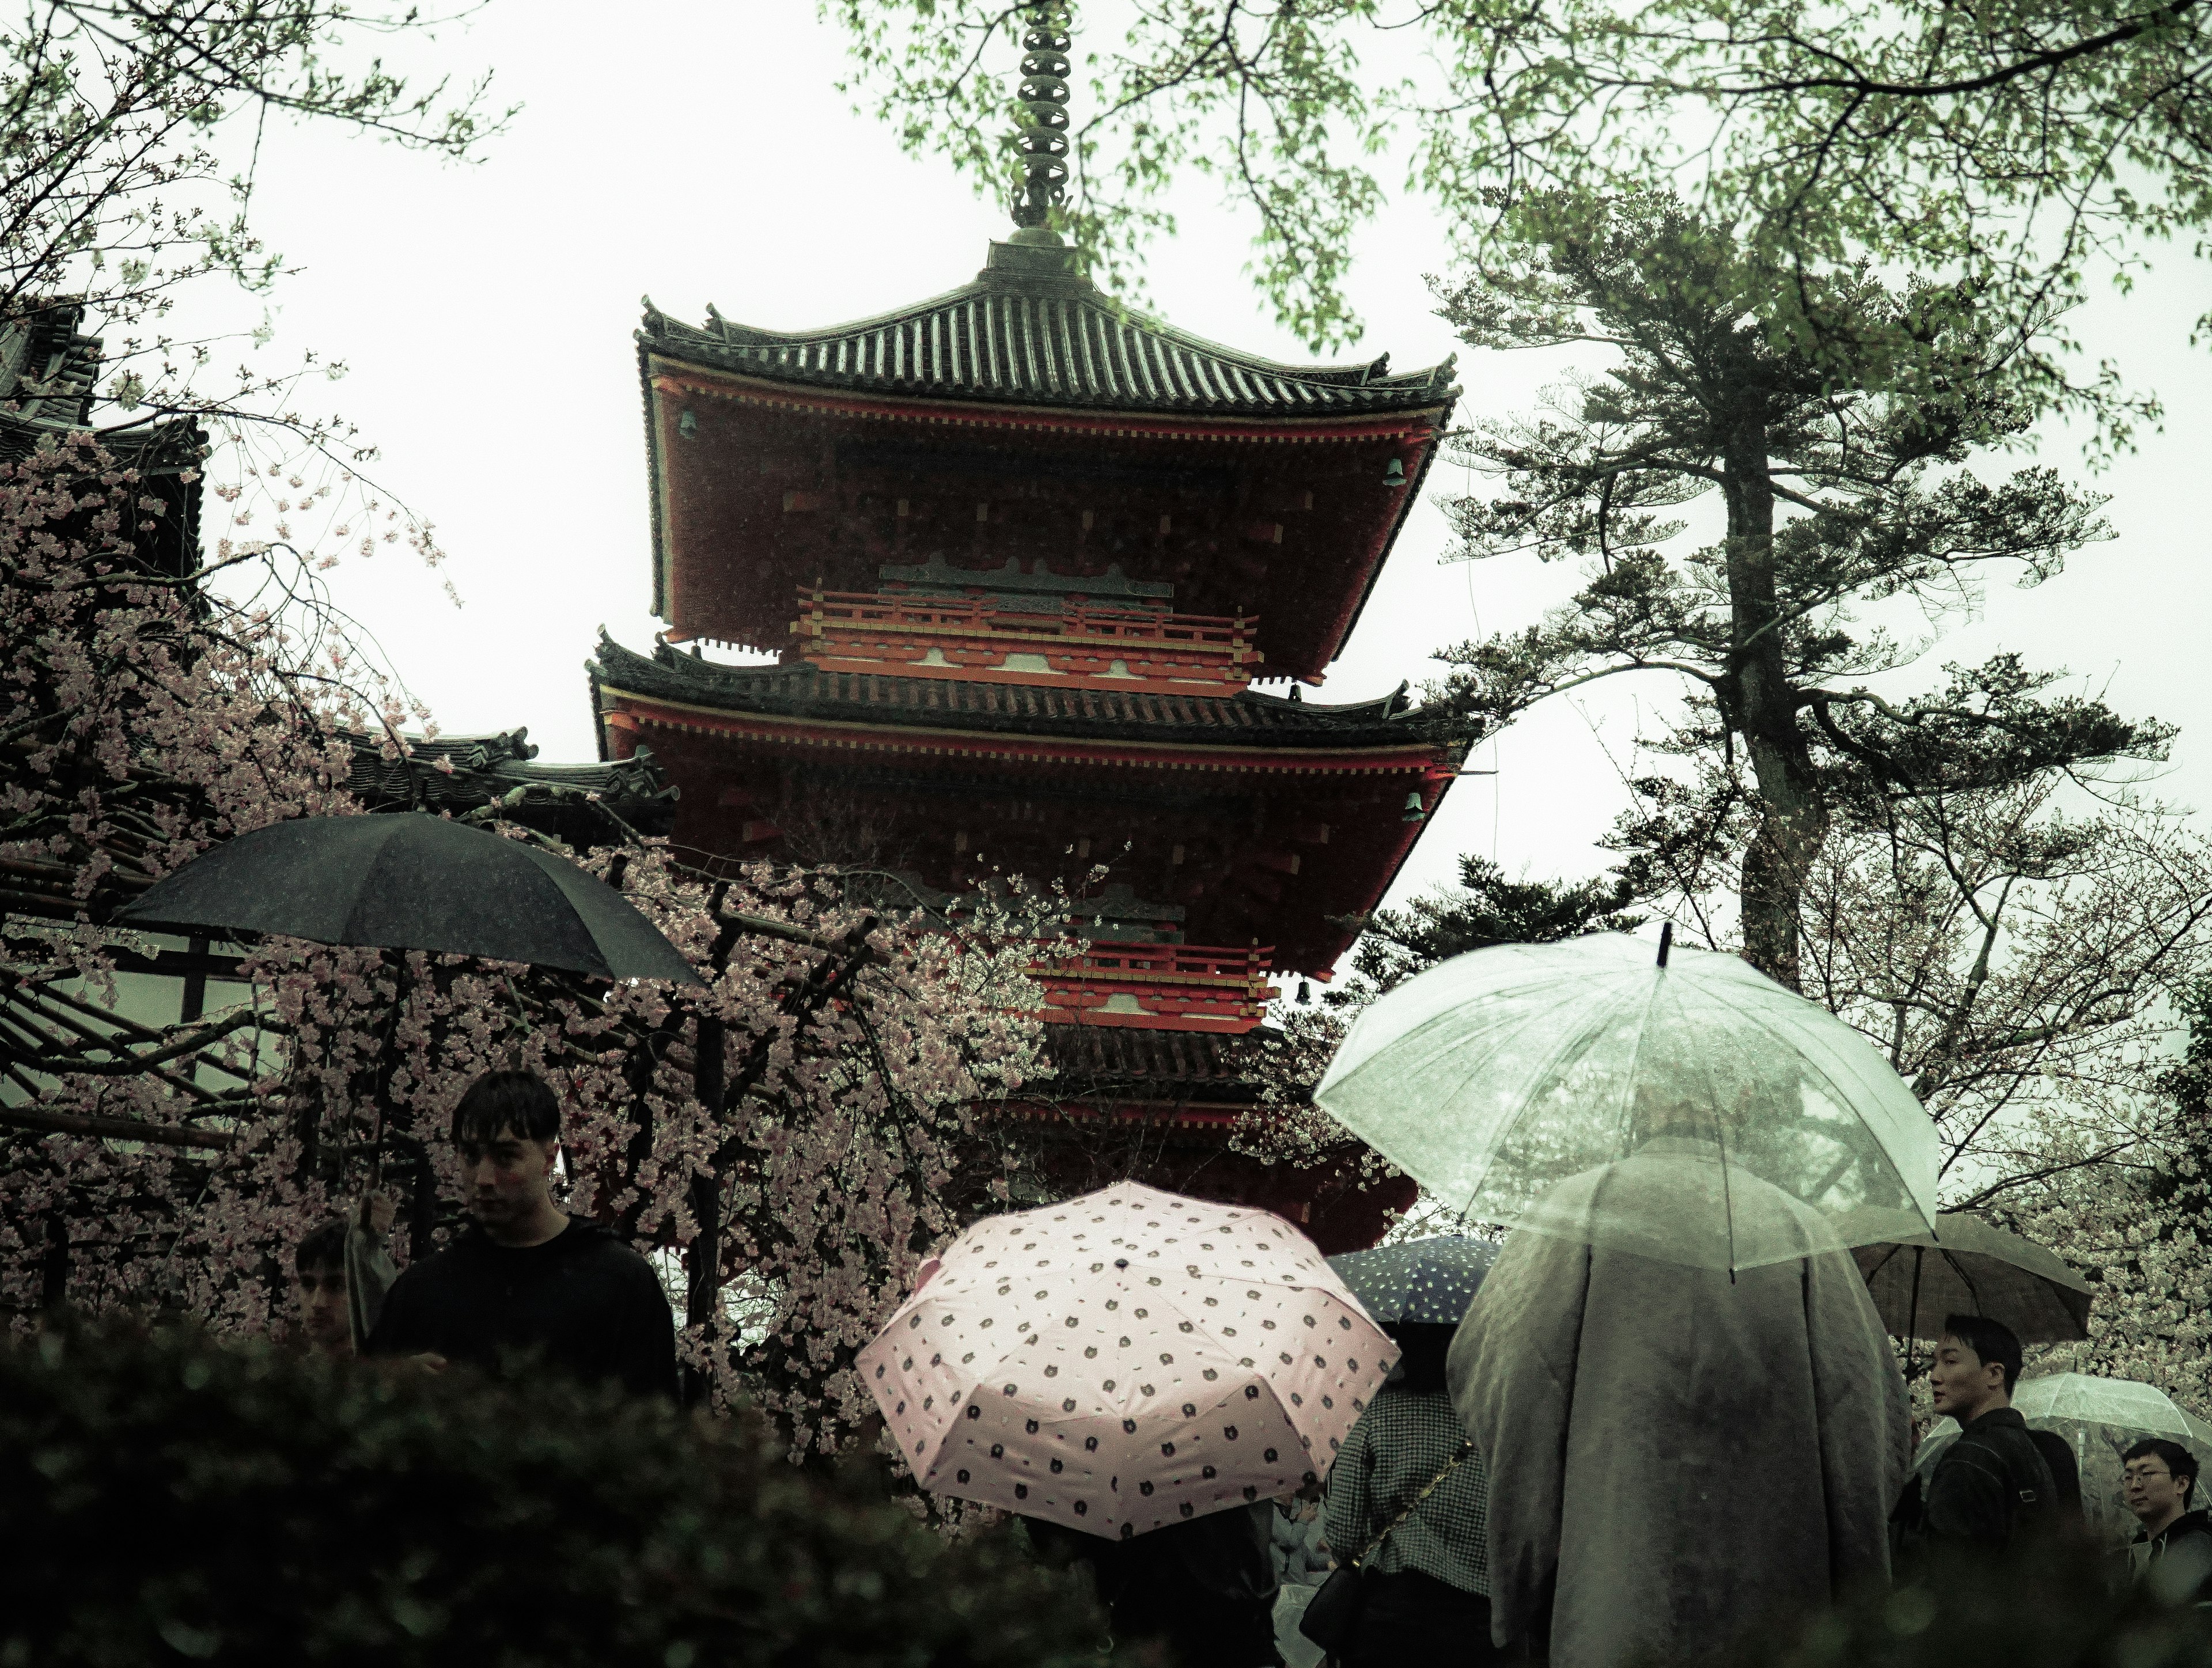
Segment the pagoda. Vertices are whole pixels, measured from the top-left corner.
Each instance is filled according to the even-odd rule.
[[[1340,368],[1280,365],[1180,332],[1102,294],[1048,222],[1065,179],[1067,36],[1045,9],[1031,9],[1023,64],[1027,179],[1012,231],[971,282],[933,299],[846,325],[801,332],[676,321],[648,304],[638,340],[652,503],[653,612],[666,628],[648,653],[603,640],[589,669],[605,761],[647,749],[677,787],[673,839],[697,860],[834,862],[895,878],[896,892],[950,920],[1009,876],[1066,888],[1085,949],[1038,963],[1054,1080],[1010,1115],[1051,1121],[1054,1181],[1073,1188],[1133,1171],[1161,1186],[1280,1210],[1333,1251],[1370,1241],[1411,1193],[1242,1157],[1227,1143],[1258,1097],[1251,1063],[1279,975],[1326,980],[1386,891],[1458,770],[1462,749],[1427,726],[1403,693],[1348,705],[1304,700],[1345,646],[1425,476],[1457,395],[1449,365],[1393,373],[1386,359]],[[774,664],[730,664],[719,651],[774,653]]]

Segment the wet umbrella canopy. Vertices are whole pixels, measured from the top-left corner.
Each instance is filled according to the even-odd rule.
[[[2025,1343],[2086,1340],[2093,1289],[2055,1253],[1964,1212],[1940,1214],[1932,1234],[1859,1247],[1857,1259],[1886,1325],[1893,1336],[1933,1341],[1942,1337],[1945,1317],[1956,1313],[1980,1315],[2002,1322]]]
[[[1376,1323],[1456,1326],[1463,1318],[1498,1251],[1497,1244],[1466,1236],[1438,1236],[1338,1255],[1328,1260]]]
[[[2187,1417],[2164,1392],[2147,1383],[2066,1372],[2021,1380],[2012,1398],[2013,1406],[2029,1420],[2097,1426],[2136,1436],[2161,1436],[2185,1443],[2192,1437]]]
[[[1601,934],[1553,945],[1497,945],[1455,958],[1395,988],[1358,1016],[1316,1095],[1325,1109],[1461,1214],[1692,1266],[1735,1270],[1927,1231],[1935,1212],[1936,1144],[1926,1113],[1878,1052],[1831,1013],[1781,988],[1735,956],[1680,949],[1659,965],[1651,945],[1621,935]],[[1632,1156],[1646,1169],[1664,1168],[1672,1190],[1664,1215],[1617,1210],[1620,1197],[1651,1198],[1649,1187],[1615,1188],[1609,1168]]]
[[[560,968],[602,978],[700,982],[688,962],[631,903],[569,861],[523,842],[418,812],[297,819],[265,827],[222,844],[160,882],[117,915],[122,924],[143,927],[275,933],[331,944],[425,950]]]
[[[948,1249],[856,1363],[922,1487],[1116,1539],[1288,1492],[1320,1478],[1396,1356],[1310,1240],[1278,1216],[1123,1184],[1062,1204],[984,1219]]]

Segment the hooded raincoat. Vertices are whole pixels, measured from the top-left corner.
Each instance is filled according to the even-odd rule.
[[[1509,1237],[1453,1343],[1449,1376],[1455,1408],[1490,1465],[1489,1564],[1495,1641],[1548,1643],[1552,1668],[1620,1668],[1638,1659],[1691,1659],[1773,1616],[1802,1614],[1888,1570],[1887,1517],[1907,1471],[1909,1433],[1905,1384],[1875,1307],[1850,1253],[1836,1249],[1738,1271],[1695,1268],[1520,1229]],[[1675,1209],[1665,1166],[1638,1154],[1569,1182],[1601,1189],[1616,1216]],[[1809,1244],[1833,1240],[1808,1208],[1770,1188],[1771,1198],[1739,1203],[1803,1216]]]

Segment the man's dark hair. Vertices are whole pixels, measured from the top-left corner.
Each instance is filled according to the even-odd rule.
[[[2002,1366],[2004,1393],[2009,1398],[2021,1374],[2023,1349],[2016,1335],[2002,1323],[1982,1316],[1955,1314],[1946,1317],[1942,1335],[1972,1350],[1982,1364]]]
[[[2200,1468],[2194,1454],[2183,1445],[2166,1439],[2150,1438],[2140,1441],[2124,1451],[2122,1456],[2122,1465],[2136,1459],[2156,1457],[2163,1461],[2178,1483],[2184,1484],[2185,1509],[2193,1509],[2196,1505],[2196,1487]]]
[[[451,1132],[454,1142],[489,1142],[507,1132],[535,1142],[557,1138],[561,1131],[561,1107],[552,1089],[533,1072],[500,1069],[483,1074],[469,1085],[454,1109]]]
[[[302,1237],[295,1246],[294,1256],[295,1275],[311,1269],[343,1269],[348,1225],[344,1219],[333,1217],[320,1223]]]

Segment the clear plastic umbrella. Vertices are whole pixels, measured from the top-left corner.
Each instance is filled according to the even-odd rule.
[[[2064,1372],[2021,1380],[2012,1404],[2028,1420],[2073,1423],[2142,1436],[2161,1436],[2186,1443],[2191,1437],[2188,1418],[2164,1392],[2148,1383]]]
[[[1914,1095],[1867,1041],[1827,1011],[1783,989],[1733,955],[1653,948],[1624,935],[1602,934],[1553,945],[1498,945],[1452,959],[1395,989],[1359,1015],[1316,1095],[1322,1106],[1355,1133],[1463,1215],[1696,1266],[1735,1270],[1928,1231],[1935,1216],[1937,1149],[1931,1125]]]

